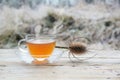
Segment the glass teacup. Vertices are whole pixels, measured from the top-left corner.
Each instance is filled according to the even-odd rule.
[[[55,52],[55,47],[56,43],[55,36],[51,35],[41,35],[37,36],[34,34],[29,34],[27,35],[26,35],[25,39],[20,40],[18,43],[18,47],[21,52],[22,58],[23,58],[25,62],[32,63],[32,62],[37,63],[49,63],[54,61],[57,56],[55,57],[53,57],[53,52]],[[27,46],[27,48],[23,48],[22,46],[24,45],[21,43],[25,42],[25,46]]]

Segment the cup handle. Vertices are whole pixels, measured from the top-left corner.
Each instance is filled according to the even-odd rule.
[[[21,39],[18,43],[18,49],[23,52],[25,53],[28,52],[25,48],[21,47],[22,44],[20,43],[25,42],[27,41],[25,39]],[[24,47],[26,46],[25,44]]]

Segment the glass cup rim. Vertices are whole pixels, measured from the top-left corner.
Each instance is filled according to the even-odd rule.
[[[38,36],[35,35],[37,34],[27,34],[25,37],[26,42],[29,42],[31,40],[41,40],[39,39],[46,40],[51,40],[55,42],[56,42],[56,36],[54,35],[45,34],[41,34]]]
[[[27,34],[25,37],[25,38],[30,37],[37,38],[35,37],[42,38],[55,38],[56,36],[57,35],[47,34],[40,34],[36,36],[36,34]]]

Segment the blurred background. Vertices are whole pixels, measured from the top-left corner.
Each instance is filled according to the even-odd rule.
[[[19,8],[24,5],[26,5],[30,7],[31,8],[35,8],[39,5],[48,5],[56,7],[71,7],[76,5],[80,3],[93,4],[104,4],[114,6],[119,6],[120,2],[120,0],[53,0],[55,1],[51,0],[0,0],[1,6],[7,5],[8,6],[12,7]]]
[[[25,37],[26,34],[35,33],[35,28],[38,27],[40,28],[40,34],[61,34],[66,36],[64,37],[65,36],[60,37],[62,41],[67,41],[71,36],[80,37],[85,37],[89,39],[91,41],[90,44],[97,44],[106,45],[114,49],[120,49],[120,4],[120,0],[0,0],[0,48],[16,48],[19,40]]]

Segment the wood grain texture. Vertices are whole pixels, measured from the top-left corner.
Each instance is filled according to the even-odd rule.
[[[60,60],[52,64],[46,65],[37,66],[33,65],[27,64],[21,61],[15,52],[17,50],[13,49],[0,49],[0,80],[120,80],[120,51],[99,51],[97,56],[89,60],[81,62],[72,63],[66,56],[67,55],[63,55]]]

